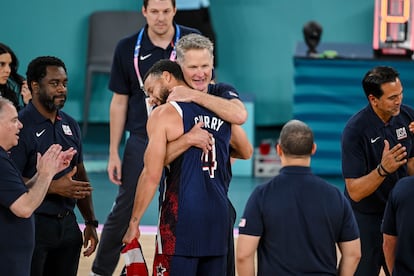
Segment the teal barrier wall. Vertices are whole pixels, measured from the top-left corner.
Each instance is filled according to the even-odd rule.
[[[254,117],[254,112],[255,108],[253,100],[253,96],[249,98],[245,98],[244,102],[245,102],[246,109],[249,114],[247,121],[242,126],[249,140],[253,144],[255,136]],[[247,176],[251,177],[253,174],[253,162],[254,158],[253,157],[247,160],[233,160],[232,169],[233,176]]]
[[[233,84],[242,93],[255,94],[255,126],[280,125],[292,118],[293,90],[293,64],[292,59],[297,41],[302,41],[302,27],[308,20],[316,20],[324,27],[322,41],[371,43],[374,1],[304,0],[278,1],[260,0],[211,0],[211,11],[217,35],[218,59],[217,73],[219,81],[224,81]],[[69,73],[69,98],[65,108],[77,119],[81,119],[84,83],[86,50],[87,44],[88,16],[95,10],[136,10],[141,8],[142,1],[122,0],[87,0],[55,1],[49,0],[31,1],[15,0],[2,3],[2,19],[3,27],[0,33],[0,40],[13,48],[21,60],[20,72],[24,74],[28,62],[34,57],[40,55],[55,55],[63,59],[67,65]],[[107,89],[107,76],[98,76],[93,83],[92,103],[90,120],[96,122],[108,122],[108,108],[111,94]]]

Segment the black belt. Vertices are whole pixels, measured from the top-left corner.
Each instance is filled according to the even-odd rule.
[[[61,219],[69,215],[70,213],[71,215],[71,211],[65,211],[55,214],[40,213],[36,213],[36,215],[38,215],[48,217],[54,218]]]

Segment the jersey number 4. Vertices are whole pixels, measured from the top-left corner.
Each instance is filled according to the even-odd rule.
[[[215,172],[217,168],[216,151],[215,143],[215,139],[213,138],[212,137],[213,141],[212,148],[206,155],[203,151],[202,157],[201,155],[202,165],[202,170],[204,171],[208,171],[209,173],[210,178],[214,178],[215,176]]]

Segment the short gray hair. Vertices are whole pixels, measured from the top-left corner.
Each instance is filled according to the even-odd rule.
[[[14,104],[9,100],[8,99],[1,96],[0,97],[0,116],[2,115],[4,108],[4,106],[8,105],[12,105],[14,108]]]
[[[184,60],[184,56],[185,54],[188,50],[197,49],[207,49],[213,59],[214,56],[213,51],[214,50],[214,46],[210,39],[202,35],[194,33],[191,33],[180,38],[176,45],[177,63],[182,64]]]

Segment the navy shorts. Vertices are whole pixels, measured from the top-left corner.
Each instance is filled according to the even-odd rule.
[[[153,276],[180,276],[184,275],[189,276],[201,276],[222,275],[226,275],[227,269],[227,255],[218,256],[198,257],[178,256],[170,255],[156,254],[154,259],[153,268]]]

